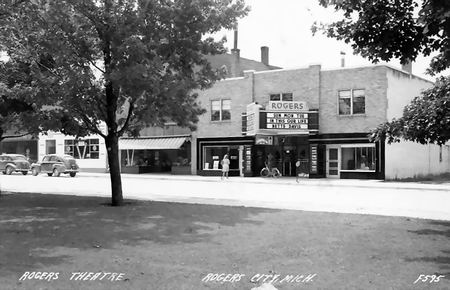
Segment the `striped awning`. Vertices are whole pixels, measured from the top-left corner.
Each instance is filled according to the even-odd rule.
[[[150,150],[173,149],[178,149],[188,140],[189,136],[180,136],[172,137],[169,136],[165,137],[150,137],[128,138],[123,138],[119,139],[119,150]]]

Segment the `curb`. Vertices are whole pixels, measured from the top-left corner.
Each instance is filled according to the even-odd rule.
[[[275,179],[268,179],[265,181],[258,177],[250,178],[236,177],[232,177],[229,179],[224,181],[220,180],[220,176],[209,177],[200,176],[190,177],[179,175],[147,175],[122,174],[123,177],[134,179],[166,180],[189,181],[212,182],[222,182],[260,184],[270,184],[277,183],[281,185],[291,185],[295,186],[302,185],[317,187],[327,186],[328,187],[341,187],[364,188],[390,189],[413,190],[423,190],[444,191],[442,192],[450,191],[450,183],[443,183],[446,185],[423,184],[419,185],[414,183],[408,183],[412,186],[407,186],[398,183],[393,184],[383,181],[369,181],[371,184],[356,184],[367,181],[355,180],[355,184],[345,184],[327,179],[319,181],[308,179],[301,179],[298,184],[293,177],[288,182],[287,178]],[[81,176],[98,177],[108,177],[108,173],[92,173],[86,172],[81,174]]]

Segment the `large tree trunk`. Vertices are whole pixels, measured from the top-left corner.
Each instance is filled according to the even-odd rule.
[[[120,170],[119,151],[118,142],[119,138],[114,134],[109,134],[105,140],[108,156],[108,160],[110,176],[111,184],[112,202],[112,206],[119,206],[123,204],[123,199],[121,177]]]

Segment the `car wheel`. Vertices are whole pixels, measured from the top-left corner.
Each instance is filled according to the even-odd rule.
[[[75,177],[76,176],[76,172],[71,172],[70,175],[71,177]]]
[[[53,171],[53,176],[55,177],[59,177],[60,175],[60,173],[56,167]]]
[[[6,171],[6,175],[11,175],[14,170],[11,166],[8,166],[5,171]]]
[[[28,173],[28,171],[22,171],[23,176],[24,175],[27,175]]]
[[[47,172],[48,176],[52,176],[54,174],[52,173],[48,173]]]
[[[32,169],[32,174],[33,176],[37,176],[39,173],[37,169],[35,168]]]

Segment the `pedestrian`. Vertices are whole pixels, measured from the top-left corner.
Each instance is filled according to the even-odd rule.
[[[222,173],[221,180],[222,178],[222,181],[225,176],[228,180],[229,166],[230,162],[228,158],[228,154],[225,154],[221,162],[222,168]]]
[[[301,171],[300,167],[301,163],[300,159],[298,159],[295,164],[296,168],[296,180],[297,184],[299,181],[299,177],[301,173]]]

